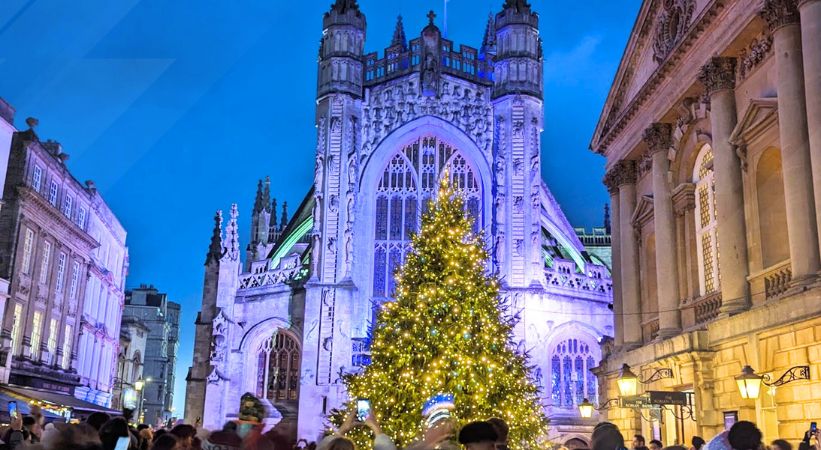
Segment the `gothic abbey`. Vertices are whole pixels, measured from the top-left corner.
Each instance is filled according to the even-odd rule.
[[[296,418],[298,436],[313,439],[322,431],[325,414],[347,399],[340,377],[369,364],[368,329],[381,305],[392,298],[393,274],[401,264],[428,200],[436,193],[438,178],[447,172],[491,250],[490,269],[500,274],[503,296],[522,315],[516,331],[519,348],[530,352],[554,439],[567,442],[589,432],[578,416],[578,405],[585,398],[596,398],[598,383],[588,369],[599,365],[601,339],[613,335],[609,267],[585,249],[542,179],[540,134],[543,128],[542,44],[538,29],[538,16],[525,0],[506,0],[502,10],[489,20],[481,48],[457,47],[436,28],[434,14],[419,36],[407,42],[400,18],[384,57],[364,53],[366,19],[355,0],[336,0],[324,17],[318,72],[316,119],[317,134],[315,182],[291,218],[278,221],[267,183],[260,184],[254,208],[250,243],[242,265],[238,237],[236,205],[232,206],[225,228],[219,212],[206,261],[202,308],[196,324],[195,356],[188,377],[186,421],[218,430],[226,419],[237,416],[240,396],[248,391],[270,403],[268,424]]]

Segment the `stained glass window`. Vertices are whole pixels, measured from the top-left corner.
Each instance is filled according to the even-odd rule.
[[[551,359],[551,399],[554,407],[570,408],[575,409],[586,398],[593,401],[597,398],[597,391],[598,387],[596,377],[590,370],[597,365],[597,356],[593,354],[592,347],[584,339],[572,338],[561,342],[555,346]]]
[[[706,144],[701,150],[696,160],[693,179],[696,185],[696,214],[695,218],[696,234],[698,238],[697,251],[698,255],[700,280],[700,292],[702,296],[720,290],[720,273],[718,261],[718,241],[716,236],[717,220],[712,148]]]
[[[483,226],[480,214],[483,195],[476,172],[460,151],[436,137],[426,136],[411,142],[391,157],[378,184],[376,196],[373,296],[373,303],[377,306],[390,299],[395,289],[394,275],[401,265],[409,249],[411,235],[418,230],[421,214],[428,209],[428,202],[438,193],[438,181],[446,168],[449,172],[455,191],[464,196],[467,210],[475,219],[474,231],[479,231]]]
[[[256,385],[257,395],[262,396],[273,402],[282,401],[296,401],[298,393],[300,366],[300,350],[296,339],[289,333],[279,330],[275,335],[265,340],[260,346],[258,356]]]

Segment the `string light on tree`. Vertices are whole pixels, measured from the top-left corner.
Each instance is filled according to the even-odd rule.
[[[510,425],[510,445],[512,449],[537,448],[541,439],[546,435],[546,421],[537,397],[537,388],[528,380],[529,370],[526,357],[513,351],[512,330],[516,318],[505,315],[498,297],[499,285],[497,278],[486,274],[487,255],[482,237],[472,232],[472,219],[466,216],[462,198],[452,192],[447,181],[442,181],[436,201],[423,216],[420,233],[412,238],[411,250],[396,277],[395,301],[385,305],[377,318],[371,348],[371,364],[360,374],[347,377],[345,381],[351,398],[369,398],[385,433],[392,437],[400,448],[409,445],[422,431],[422,409],[428,398],[441,393],[454,394],[454,414],[460,425],[475,420],[484,420],[494,416],[503,418]],[[364,429],[357,429],[353,437],[360,448],[369,448],[370,440]],[[341,410],[333,419],[338,422],[347,413]]]

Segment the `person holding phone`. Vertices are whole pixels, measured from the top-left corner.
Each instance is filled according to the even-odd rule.
[[[370,407],[370,402],[364,403],[368,400],[360,399],[355,405],[356,407],[352,409],[341,426],[332,434],[324,438],[317,446],[317,450],[356,450],[356,446],[352,440],[346,437],[347,433],[357,426],[367,426],[374,434],[373,450],[397,450],[395,445],[391,438],[384,434]],[[367,416],[362,416],[367,411]]]

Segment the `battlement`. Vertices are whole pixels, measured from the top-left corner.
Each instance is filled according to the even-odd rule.
[[[401,45],[394,45],[385,49],[383,58],[379,59],[377,51],[365,55],[365,86],[369,87],[404,75],[422,70],[424,45],[422,38],[417,38],[410,41],[408,48],[404,49]],[[455,50],[453,42],[447,39],[440,39],[440,72],[480,84],[489,85],[493,84],[493,62],[491,56],[481,54],[476,48],[465,45],[459,45],[459,51]]]

